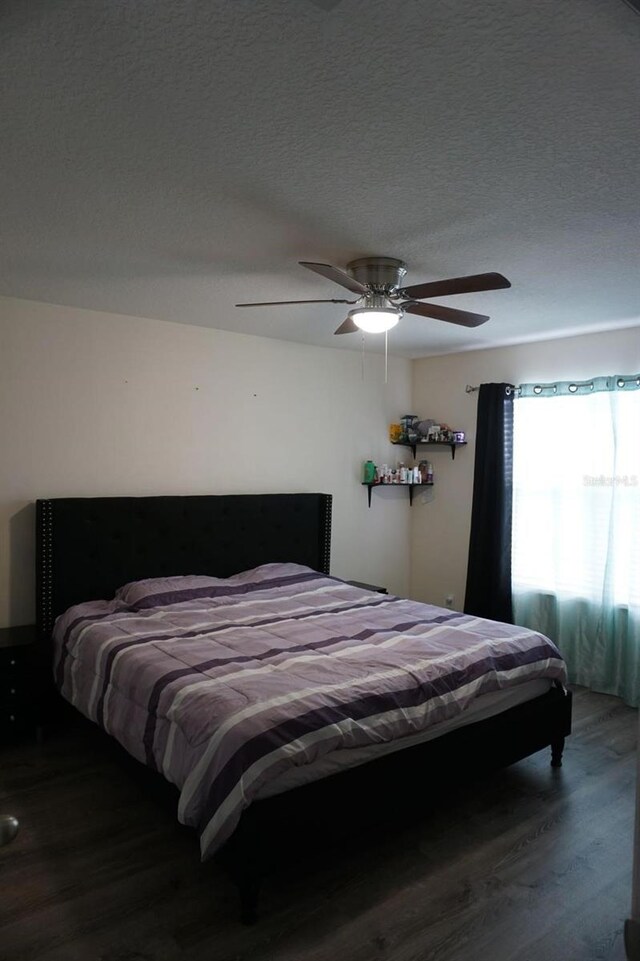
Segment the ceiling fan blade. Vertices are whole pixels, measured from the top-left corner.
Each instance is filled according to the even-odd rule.
[[[345,272],[331,265],[311,262],[298,262],[301,266],[305,267],[338,284],[355,293],[362,294],[368,293],[366,286],[357,281]]]
[[[352,301],[343,299],[327,299],[323,300],[300,300],[288,301],[240,303],[234,306],[239,307],[270,306],[281,305],[308,304],[323,303],[356,304],[357,300]]]
[[[338,335],[357,332],[359,329],[351,317],[347,317],[339,327],[334,331],[334,335]]]
[[[471,328],[477,327],[483,324],[489,320],[489,316],[482,315],[438,305],[410,302],[405,302],[400,305],[402,309],[406,312],[428,317]]]
[[[494,272],[449,279],[441,281],[414,285],[400,290],[398,294],[414,299],[419,299],[498,289],[507,288],[511,286],[510,282],[501,274]]]

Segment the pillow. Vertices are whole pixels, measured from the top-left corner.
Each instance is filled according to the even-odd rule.
[[[116,590],[115,598],[130,607],[150,607],[157,603],[171,603],[170,597],[185,592],[197,591],[222,585],[226,583],[226,579],[212,577],[204,575],[176,575],[167,577],[149,578],[127,583]]]
[[[125,584],[116,591],[115,598],[131,608],[140,610],[198,599],[198,597],[235,596],[266,588],[290,585],[323,576],[307,567],[291,563],[268,563],[223,579],[204,575],[181,575],[146,579]]]

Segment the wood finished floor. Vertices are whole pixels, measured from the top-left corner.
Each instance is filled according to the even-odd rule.
[[[577,690],[574,702],[574,734],[568,742],[563,769],[553,772],[546,752],[438,801],[425,821],[387,833],[314,865],[304,878],[275,877],[266,885],[261,923],[249,929],[237,924],[235,892],[217,864],[200,865],[195,835],[176,824],[169,806],[156,799],[88,725],[75,726],[50,737],[43,745],[23,744],[0,754],[0,812],[17,814],[22,830],[14,844],[0,851],[0,960],[9,961],[389,961],[624,961],[622,927],[629,910],[637,713],[614,698]]]

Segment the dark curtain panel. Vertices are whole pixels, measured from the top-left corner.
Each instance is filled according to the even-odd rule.
[[[514,393],[510,384],[482,384],[479,388],[472,515],[465,603],[465,613],[511,623],[513,619],[511,580],[513,414]]]

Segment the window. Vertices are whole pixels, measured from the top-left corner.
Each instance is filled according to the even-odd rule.
[[[523,385],[522,395],[514,404],[514,423],[512,576],[514,621],[549,635],[558,645],[567,662],[570,680],[601,692],[618,695],[634,706],[640,705],[640,389],[640,378],[599,378],[590,385],[556,384],[543,396],[531,396],[531,385]]]
[[[640,390],[589,390],[581,393],[545,396],[524,396],[514,403],[513,528],[512,577],[514,594],[532,591],[553,593],[559,597],[640,608]]]

